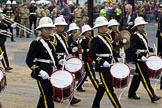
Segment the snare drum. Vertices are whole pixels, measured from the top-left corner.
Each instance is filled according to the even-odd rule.
[[[126,64],[120,63],[115,63],[111,66],[110,71],[110,72],[113,78],[113,86],[116,88],[123,88],[127,86],[129,82],[130,70],[130,69]]]
[[[51,76],[50,81],[53,87],[53,98],[56,100],[61,102],[62,101],[71,97],[73,93],[74,89],[74,80],[73,75],[69,72],[65,70],[56,70]]]
[[[6,88],[7,86],[6,76],[3,71],[3,68],[0,68],[0,97],[1,95]]]
[[[160,57],[156,56],[149,56],[147,59],[146,64],[148,68],[148,72],[150,77],[153,78],[157,79],[156,78],[158,79],[160,77],[162,68],[162,59]]]
[[[83,75],[83,69],[82,71],[83,67],[83,63],[81,59],[80,61],[80,59],[75,57],[70,57],[72,58],[68,58],[67,61],[65,65],[65,69],[69,71],[70,72],[72,72],[75,76],[75,80],[77,81],[81,79]]]

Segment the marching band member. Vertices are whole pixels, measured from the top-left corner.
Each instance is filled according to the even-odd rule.
[[[135,62],[136,68],[135,73],[132,79],[131,85],[129,89],[128,96],[128,98],[133,99],[139,99],[141,98],[136,95],[136,92],[139,86],[141,80],[142,82],[142,83],[147,92],[151,99],[152,104],[153,102],[158,100],[162,98],[158,96],[157,97],[151,85],[148,72],[148,69],[145,62],[147,61],[147,57],[149,53],[149,51],[153,51],[153,49],[149,47],[148,46],[148,38],[147,34],[144,30],[144,26],[148,23],[141,17],[137,17],[135,20],[135,26],[134,24],[133,28],[135,31],[132,35],[130,39],[131,45],[130,43],[130,48],[133,53],[133,58]]]
[[[158,45],[158,54],[161,58],[162,56],[162,46],[161,48],[162,44],[162,4],[160,4],[160,15],[158,23],[157,34],[156,35],[158,42],[157,41]],[[162,77],[161,75],[160,82],[160,88],[162,91]]]
[[[111,40],[112,41],[108,36],[107,38],[107,30],[108,22],[106,18],[102,16],[100,16],[95,20],[95,24],[93,28],[98,28],[98,34],[92,39],[90,47],[89,55],[96,63],[95,70],[100,73],[99,74],[101,79],[102,84],[100,85],[99,86],[97,90],[96,95],[93,102],[92,108],[100,108],[100,102],[106,90],[107,95],[109,98],[114,107],[115,108],[121,108],[121,106],[114,91],[112,83],[112,78],[110,74],[110,67],[113,62],[113,56]]]
[[[76,46],[74,46],[75,41],[79,38],[79,35],[78,30],[80,29],[77,25],[76,23],[71,23],[69,26],[69,28],[67,32],[68,32],[68,46],[72,48]],[[73,55],[77,57],[79,57],[78,51],[77,53],[76,51]],[[77,46],[78,46],[78,45],[77,44]]]
[[[83,49],[82,59],[84,62],[84,66],[85,72],[86,72],[83,81],[82,79],[80,83],[80,80],[77,85],[78,85],[77,91],[84,92],[86,91],[82,88],[82,86],[88,75],[90,79],[96,90],[97,90],[97,89],[99,86],[98,82],[95,76],[95,72],[92,65],[92,60],[89,56],[89,52],[90,44],[92,38],[92,34],[91,33],[92,29],[89,25],[85,25],[83,26],[82,27],[82,31],[80,35],[82,38],[83,39],[78,39],[76,42],[76,43],[81,45],[82,50]]]
[[[34,22],[34,30],[36,27],[37,18],[36,13],[37,7],[35,5],[35,1],[33,0],[31,2],[31,4],[28,8],[30,13],[29,20],[29,27],[32,31],[32,25]],[[35,32],[34,32],[35,34],[37,33]]]
[[[119,53],[119,49],[125,44],[127,43],[127,40],[123,38],[124,39],[119,40],[120,31],[119,33],[118,29],[119,23],[116,21],[118,20],[112,19],[109,21],[109,25],[108,25],[110,32],[109,30],[109,35],[110,35],[112,39],[113,51],[116,51],[114,52]],[[116,59],[120,56],[117,55],[115,57],[114,55],[114,59],[117,61],[115,62],[119,61]]]
[[[2,59],[1,61],[3,66],[6,71],[12,70],[14,68],[10,67],[7,54],[5,45],[6,39],[7,37],[4,35],[0,33],[0,54],[4,53],[3,54]],[[1,30],[5,30],[7,32],[8,25],[4,22],[2,18],[0,17],[0,32],[3,32]],[[0,13],[1,15],[3,11],[0,9]]]
[[[11,1],[9,0],[6,2],[6,6],[4,10],[3,9],[3,14],[5,14],[10,20],[14,21],[15,19],[15,12],[13,8],[11,6]],[[12,34],[11,41],[14,42],[15,42],[13,34],[13,28],[10,24],[9,27],[10,31]]]
[[[68,40],[67,34],[68,33],[64,32],[65,26],[67,26],[67,24],[65,20],[61,15],[59,18],[58,16],[55,20],[55,21],[54,25],[56,26],[56,32],[53,33],[54,40],[53,42],[55,43],[56,47],[56,52],[57,58],[60,62],[58,63],[61,64],[61,61],[65,61],[63,59],[65,58],[63,57],[67,55],[68,57],[70,52],[71,54],[72,52],[74,53],[78,51],[78,48],[77,47],[73,47],[73,48],[68,47],[68,45],[67,38]],[[74,97],[72,97],[72,99],[70,103],[71,105],[76,104],[81,101],[81,100]]]
[[[26,62],[28,66],[32,71],[31,75],[32,77],[33,78],[37,80],[38,86],[40,91],[40,95],[38,105],[37,103],[37,108],[54,108],[53,97],[53,89],[49,79],[49,77],[56,68],[57,62],[56,54],[55,53],[56,49],[54,45],[50,39],[53,38],[50,35],[54,26],[52,20],[48,17],[44,17],[40,19],[39,25],[36,29],[40,31],[41,31],[41,33],[31,44],[28,51],[26,59]],[[51,50],[48,50],[49,49]]]

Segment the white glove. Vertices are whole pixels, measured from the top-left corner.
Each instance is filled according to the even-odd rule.
[[[60,61],[59,59],[59,64],[61,65],[66,64],[66,60],[65,59],[61,59]]]
[[[3,14],[0,15],[1,19],[5,19],[5,18]]]
[[[42,70],[39,72],[41,78],[44,80],[49,79],[49,77],[48,73]]]
[[[121,58],[125,58],[126,56],[125,52],[120,52],[119,55]]]
[[[123,44],[127,43],[127,39],[123,38],[122,41]]]
[[[144,56],[142,56],[141,59],[144,63],[145,62],[147,61],[147,58]]]
[[[104,67],[110,67],[110,65],[106,60],[103,64]]]
[[[72,50],[73,54],[74,53],[78,51],[78,47],[73,47]]]
[[[12,28],[16,28],[17,24],[15,21],[11,26]]]

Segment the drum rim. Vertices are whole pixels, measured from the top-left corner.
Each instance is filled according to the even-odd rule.
[[[73,81],[75,84],[75,79],[73,74],[67,70],[63,69],[66,71],[71,74],[73,80],[72,81],[70,85],[66,87],[64,87],[64,89],[67,88],[72,84],[73,84]],[[52,76],[52,74],[54,74],[56,72],[61,70],[62,72],[62,69],[56,69],[58,70],[54,70],[50,76]],[[53,85],[52,84],[51,79],[50,82],[53,88],[54,87],[62,89],[59,87],[57,87]]]
[[[127,63],[123,63],[117,62],[116,63],[112,63],[114,64],[110,66],[110,73],[113,78],[114,76],[112,74],[111,70],[112,66],[114,66],[116,64],[124,64],[128,67],[129,71],[128,77],[129,77],[131,72],[131,68],[129,67]],[[123,78],[119,78],[121,79],[125,79],[127,77]],[[116,76],[115,78],[117,78]]]
[[[147,68],[153,71],[155,71],[162,70],[162,66],[160,69],[156,70],[153,69],[148,66],[148,62],[146,60],[146,64]],[[147,59],[153,56],[158,58],[162,60],[162,58],[158,56],[154,55],[149,55],[147,58]]]
[[[76,57],[71,57],[65,60],[68,61],[70,59],[74,58],[79,59],[82,63],[82,69],[84,64],[84,63],[80,58]],[[69,72],[74,73],[78,72],[78,71],[81,69],[77,70],[74,72],[72,72],[68,70]],[[66,65],[65,66],[65,70],[67,70]]]

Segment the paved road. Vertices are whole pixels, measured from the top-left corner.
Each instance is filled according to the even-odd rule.
[[[3,108],[36,108],[37,100],[38,102],[39,92],[37,86],[36,81],[31,78],[30,77],[30,70],[26,67],[25,60],[27,51],[30,43],[35,37],[33,35],[32,38],[15,38],[16,42],[10,42],[10,40],[7,41],[6,44],[7,49],[10,62],[11,66],[14,68],[13,71],[9,72],[6,73],[8,86],[2,97],[0,97],[0,100],[3,106]],[[115,93],[116,91],[118,98],[122,92],[124,92],[123,93],[120,98],[120,103],[122,104],[122,108],[162,108],[162,100],[159,101],[155,103],[151,103],[150,99],[142,85],[140,85],[140,87],[137,93],[141,98],[141,100],[131,100],[127,98],[127,94],[129,86],[124,89],[115,89]],[[91,108],[91,104],[92,104],[95,93],[95,91],[92,85],[89,80],[84,84],[84,88],[86,91],[85,93],[75,92],[75,96],[80,98],[82,101],[77,105],[73,106],[69,106],[69,108]],[[156,39],[155,35],[157,26],[155,23],[149,23],[146,27],[146,31],[148,32],[149,36],[149,43],[152,47],[155,42],[156,44]],[[106,94],[105,94],[103,99],[102,100],[101,104],[101,108],[113,108]],[[151,80],[153,86],[156,91],[157,95],[162,96],[162,91],[159,90],[159,80]],[[62,103],[55,103],[55,107],[58,108],[67,108],[68,106],[68,100],[66,100]]]

